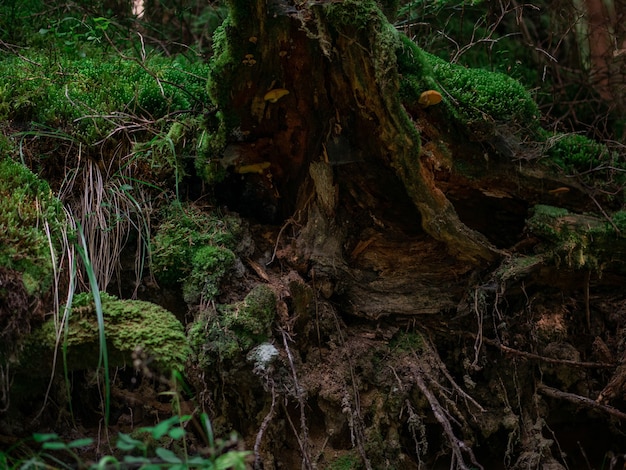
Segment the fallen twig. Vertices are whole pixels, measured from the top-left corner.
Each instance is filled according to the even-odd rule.
[[[304,390],[300,387],[297,376],[296,369],[288,342],[288,334],[283,330],[281,330],[285,350],[287,354],[293,377],[294,383],[294,389],[300,410],[300,430],[302,434],[302,438],[296,433],[302,454],[302,469],[312,469],[313,467],[309,454],[308,446],[309,447],[308,429],[307,425],[304,394]],[[286,406],[284,410],[288,410]]]
[[[568,365],[569,366],[585,368],[615,368],[618,364],[605,363],[591,362],[577,361],[562,359],[552,358],[511,348],[496,341],[484,337],[483,342],[491,346],[497,347],[503,352],[507,354],[512,354],[532,360],[535,360],[552,364]]]
[[[265,431],[272,419],[274,415],[275,401],[276,396],[273,381],[271,387],[271,396],[272,400],[270,409],[266,416],[265,416],[257,434],[254,446],[254,456],[255,458],[253,467],[255,470],[263,468],[262,461],[260,455],[260,448],[262,440],[263,435]]]
[[[562,399],[578,405],[604,412],[623,420],[626,420],[626,413],[609,406],[601,404],[589,398],[555,389],[542,384],[537,385],[537,391],[542,394],[553,398]]]
[[[421,371],[416,367],[413,371],[416,384],[429,403],[435,417],[442,427],[452,450],[453,456],[456,460],[457,468],[468,470],[471,468],[465,462],[463,455],[464,452],[468,454],[472,465],[482,470],[484,469],[476,460],[472,450],[465,442],[456,436],[449,420],[446,412],[436,397],[428,387],[421,376]]]

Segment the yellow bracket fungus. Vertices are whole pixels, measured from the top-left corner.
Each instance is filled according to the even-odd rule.
[[[418,102],[422,107],[426,107],[440,103],[442,100],[442,95],[438,92],[434,90],[427,90],[420,95]]]
[[[239,174],[245,174],[254,173],[263,174],[264,170],[270,167],[271,163],[267,161],[251,164],[243,165],[236,167],[234,171]]]
[[[289,90],[277,88],[269,91],[264,95],[264,99],[265,101],[269,101],[271,103],[275,103],[281,98],[284,96],[289,94]]]

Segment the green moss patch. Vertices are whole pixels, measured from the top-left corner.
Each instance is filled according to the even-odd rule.
[[[533,128],[538,126],[540,113],[536,104],[526,89],[517,81],[505,74],[479,69],[468,68],[447,62],[420,49],[407,36],[401,35],[401,43],[397,52],[398,58],[398,70],[401,75],[401,99],[411,106],[417,106],[421,93],[429,89],[435,89],[441,93],[453,114],[462,122],[484,120],[515,122]]]
[[[156,55],[150,56],[143,64],[116,56],[100,56],[73,58],[34,50],[28,52],[25,58],[7,54],[0,59],[0,118],[23,122],[33,121],[42,124],[57,127],[73,125],[72,132],[74,137],[85,142],[92,143],[107,136],[122,119],[117,119],[116,114],[144,117],[150,119],[157,119],[175,111],[191,111],[202,108],[209,100],[206,89],[207,66],[198,61],[192,61],[182,56],[167,58]]]
[[[235,264],[236,257],[234,252],[243,232],[241,220],[234,216],[220,216],[214,213],[203,212],[195,206],[175,203],[165,210],[163,219],[152,242],[153,251],[152,258],[153,271],[159,282],[166,286],[178,286],[182,284],[185,300],[192,304],[200,299],[209,300],[219,294],[219,285],[222,279]]]
[[[626,252],[625,238],[615,230],[623,223],[623,216],[619,213],[614,217],[617,223],[589,215],[571,213],[565,209],[546,205],[536,205],[532,211],[532,215],[527,222],[528,229],[534,234],[545,240],[553,259],[556,264],[564,264],[568,267],[575,268],[601,269],[598,259],[608,260],[623,257]]]
[[[163,372],[174,370],[183,371],[188,355],[191,351],[182,325],[171,312],[149,302],[134,300],[121,300],[101,292],[106,337],[110,366],[122,366],[132,364],[132,353],[139,349],[149,358],[150,363]],[[68,370],[82,370],[95,368],[98,363],[99,346],[97,318],[92,294],[79,294],[74,299],[69,322],[68,334],[65,340],[68,353]],[[28,369],[39,366],[41,361],[51,361],[56,341],[56,327],[52,321],[48,321],[30,335],[21,358],[22,367]]]
[[[63,211],[60,203],[53,195],[48,184],[39,178],[23,165],[8,158],[0,158],[0,266],[22,273],[23,284],[30,295],[44,293],[52,283],[53,269],[53,261],[49,242],[45,228],[47,223],[53,234]]]
[[[596,169],[600,169],[601,165],[623,167],[620,161],[615,161],[606,145],[599,143],[579,134],[557,134],[547,140],[547,148],[546,155],[551,162],[555,164],[561,169],[569,173],[574,172],[587,172]]]
[[[245,358],[245,354],[255,346],[267,341],[271,334],[271,325],[276,315],[276,298],[274,292],[268,287],[264,285],[258,285],[250,291],[243,301],[228,305],[219,306],[217,311],[203,313],[194,323],[189,330],[189,339],[199,364],[204,368],[215,366],[218,362],[227,360],[232,361],[240,355]]]

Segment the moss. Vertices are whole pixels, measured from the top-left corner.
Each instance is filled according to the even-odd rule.
[[[0,157],[0,266],[22,273],[24,284],[29,295],[44,293],[52,282],[54,260],[51,254],[49,242],[44,225],[48,223],[53,234],[63,212],[60,202],[52,194],[48,184],[40,179],[24,166],[9,159]]]
[[[585,172],[597,167],[609,159],[610,153],[605,145],[596,142],[582,135],[574,134],[560,134],[548,139],[548,143],[552,142],[548,147],[547,156],[551,161],[563,170],[567,172]]]
[[[271,327],[276,315],[276,297],[272,290],[264,285],[258,285],[250,291],[243,301],[228,305],[219,306],[217,311],[203,313],[194,323],[189,330],[189,337],[198,363],[204,368],[209,368],[216,365],[220,361],[232,361],[239,357],[243,357],[255,346],[267,341],[271,334]]]
[[[362,468],[361,462],[361,458],[355,453],[351,452],[343,455],[329,462],[327,466],[321,467],[325,470],[356,470]]]
[[[528,222],[529,229],[535,233],[539,234],[553,242],[557,242],[561,239],[555,226],[558,219],[569,214],[568,210],[563,208],[546,205],[536,205],[532,210],[532,215]]]
[[[423,340],[422,336],[418,333],[410,332],[400,332],[391,340],[390,344],[390,348],[395,351],[402,352],[418,352],[422,350],[423,346]]]
[[[102,305],[110,367],[116,367],[131,364],[133,353],[138,347],[147,355],[159,371],[168,372],[172,369],[182,371],[191,350],[186,338],[183,327],[173,314],[159,306],[149,302],[134,300],[121,300],[105,293],[101,293]],[[68,349],[68,366],[70,370],[94,369],[98,363],[98,355],[99,347],[97,318],[92,294],[79,294],[74,297],[67,336],[65,343]],[[51,360],[54,354],[56,337],[56,326],[49,320],[31,334],[20,358],[22,366],[27,369],[35,367],[41,361]]]
[[[530,95],[520,83],[505,74],[478,69],[467,68],[447,62],[420,49],[406,35],[401,35],[400,46],[397,51],[398,59],[398,71],[402,75],[400,94],[402,100],[410,106],[416,107],[421,93],[429,89],[434,89],[441,92],[451,113],[462,122],[490,119],[497,121],[513,121],[533,129],[539,128],[539,120],[540,113],[536,104]]]
[[[507,121],[511,120],[528,125],[534,123],[538,124],[540,113],[536,104],[524,87],[518,82],[505,74],[478,69],[467,68],[449,63],[425,52],[425,57],[432,67],[435,78],[444,90],[454,101],[454,107],[468,119],[483,119],[484,113],[497,121]]]
[[[613,224],[603,219],[589,215],[577,214],[570,213],[565,209],[544,205],[538,205],[533,208],[531,217],[527,222],[527,226],[530,231],[547,242],[548,249],[556,264],[563,263],[572,268],[587,268],[597,270],[601,268],[599,259],[609,263],[611,259],[619,259],[626,251],[626,247],[621,233],[617,233]],[[618,213],[614,216],[618,229],[626,218],[622,214]]]
[[[206,89],[207,66],[201,62],[189,60],[184,57],[165,58],[157,55],[150,56],[142,66],[132,60],[123,60],[118,56],[96,55],[77,58],[53,54],[34,49],[22,52],[26,60],[13,54],[2,56],[0,64],[0,116],[17,121],[32,121],[56,127],[71,126],[73,138],[92,143],[108,135],[117,123],[110,116],[115,113],[123,113],[157,119],[173,111],[189,111],[200,110],[210,102]]]
[[[182,283],[186,298],[193,302],[202,294],[207,301],[218,293],[220,280],[234,264],[235,256],[233,252],[236,248],[243,231],[240,219],[234,216],[219,216],[213,213],[204,213],[194,206],[174,203],[163,212],[163,219],[152,241],[153,252],[152,257],[152,268],[158,281],[165,286],[177,286]]]
[[[431,64],[427,59],[426,53],[404,34],[400,34],[400,39],[399,46],[396,52],[398,64],[398,71],[401,76],[400,87],[400,97],[401,101],[413,107],[417,106],[421,93],[426,90],[433,89],[438,90],[439,88],[435,80]]]
[[[191,272],[185,279],[183,283],[183,296],[185,301],[190,304],[198,302],[200,300],[208,300],[212,299],[219,294],[219,286],[220,282],[225,275],[233,266],[235,262],[235,256],[233,252],[227,248],[211,245],[198,248],[194,252],[191,261]]]
[[[239,124],[235,112],[229,110],[230,92],[230,87],[234,80],[233,76],[245,53],[237,44],[244,43],[233,22],[232,7],[230,13],[221,26],[216,29],[213,38],[213,48],[214,54],[209,64],[209,70],[207,86],[209,96],[221,111],[220,120],[225,127],[224,132],[235,127]]]

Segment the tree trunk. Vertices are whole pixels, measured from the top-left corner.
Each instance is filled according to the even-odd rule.
[[[231,2],[231,16],[224,29],[225,42],[215,60],[213,93],[229,124],[237,127],[242,139],[226,150],[241,165],[268,162],[272,180],[265,195],[278,207],[283,217],[296,209],[303,210],[315,191],[328,227],[336,223],[337,210],[344,205],[347,195],[340,177],[363,179],[362,173],[395,173],[384,183],[404,186],[407,195],[417,209],[423,228],[434,239],[443,242],[454,256],[474,263],[497,258],[497,250],[479,233],[470,229],[460,221],[452,204],[434,183],[432,174],[421,160],[419,135],[398,98],[399,81],[396,63],[397,34],[372,1],[316,2],[307,6],[293,6],[288,1]],[[374,178],[357,189],[365,192],[357,203],[367,207],[368,196],[389,191]],[[283,90],[289,93],[275,100],[270,94]],[[325,169],[311,167],[313,163],[329,167]]]

